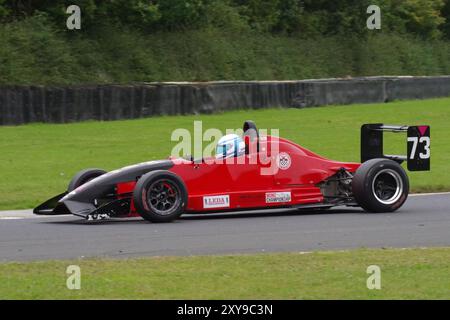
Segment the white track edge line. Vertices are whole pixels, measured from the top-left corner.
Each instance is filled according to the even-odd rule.
[[[31,213],[24,215],[26,216],[20,216],[8,215],[1,217],[2,213],[7,212],[10,214],[15,210],[10,210],[6,211],[0,211],[0,220],[17,220],[35,218],[50,218],[67,217],[74,216],[70,214],[64,215],[47,216],[45,215],[41,216],[35,215],[30,212]],[[440,192],[436,193],[421,193],[411,194],[408,196],[413,197],[420,197],[431,196],[446,195],[450,195],[450,192]],[[17,210],[20,211],[25,211],[23,210]],[[30,211],[32,210],[31,208]]]
[[[435,193],[422,193],[410,194],[409,196],[415,197],[418,196],[428,196],[445,195],[450,195],[450,192],[439,192]]]

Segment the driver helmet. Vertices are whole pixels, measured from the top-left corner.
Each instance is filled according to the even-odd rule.
[[[236,157],[245,154],[245,144],[241,137],[235,134],[229,134],[222,137],[218,142],[216,149],[216,157],[219,159],[224,159],[232,157]]]

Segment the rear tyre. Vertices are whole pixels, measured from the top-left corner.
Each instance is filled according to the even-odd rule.
[[[352,186],[353,194],[357,203],[366,211],[378,213],[385,212],[392,212],[398,210],[404,203],[408,197],[409,189],[409,181],[405,171],[399,164],[394,161],[387,159],[372,159],[362,164],[358,169],[353,177]]]
[[[99,169],[86,169],[79,172],[73,177],[68,186],[68,192],[70,192],[74,190],[80,186],[86,183],[95,178],[107,173],[105,170]]]
[[[158,170],[147,173],[138,180],[133,193],[133,199],[136,210],[143,219],[153,222],[170,222],[178,218],[184,212],[188,199],[186,186],[182,180],[177,175],[165,170]]]

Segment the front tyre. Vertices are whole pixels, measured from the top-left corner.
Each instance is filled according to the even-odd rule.
[[[357,203],[366,211],[378,213],[385,212],[392,212],[397,210],[403,205],[407,198],[409,193],[409,181],[405,171],[399,164],[394,161],[387,159],[372,159],[362,164],[358,169],[353,177],[352,186],[353,194]]]
[[[80,171],[76,174],[74,176],[70,182],[67,189],[68,192],[71,192],[79,187],[84,184],[106,173],[108,173],[104,170],[100,169],[94,169],[90,168],[92,169],[87,169]]]
[[[187,190],[185,184],[177,175],[165,170],[158,170],[147,173],[138,180],[133,193],[133,199],[136,210],[144,219],[153,222],[170,222],[176,219],[183,213],[187,203]]]

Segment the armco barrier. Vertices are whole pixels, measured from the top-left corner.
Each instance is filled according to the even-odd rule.
[[[293,107],[298,108],[334,104],[372,103],[406,99],[421,99],[450,96],[450,75],[439,77],[377,77],[346,79],[333,79],[290,81],[211,82],[205,83],[153,83],[129,85],[51,86],[0,86],[0,125],[14,125],[35,122],[46,122],[59,123],[89,120],[110,120],[138,118],[159,115],[168,115],[202,113],[240,109],[255,109],[273,107]]]

